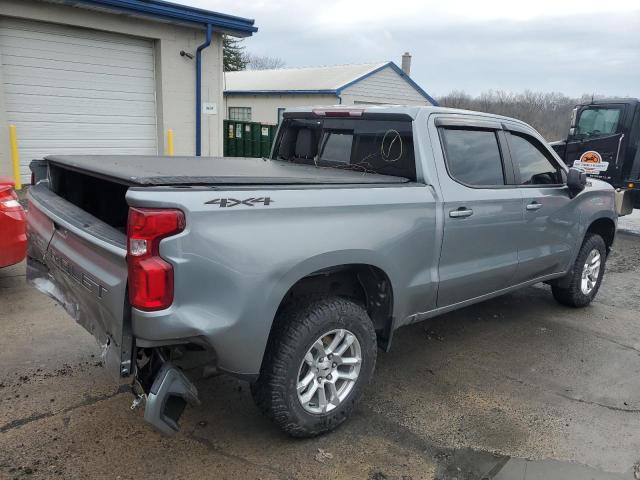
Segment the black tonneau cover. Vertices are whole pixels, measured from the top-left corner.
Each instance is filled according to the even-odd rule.
[[[403,183],[410,182],[406,178],[298,164],[274,160],[255,158],[169,156],[91,155],[50,155],[44,159],[64,168],[85,172],[131,186],[182,185],[225,185],[302,184],[370,184]]]

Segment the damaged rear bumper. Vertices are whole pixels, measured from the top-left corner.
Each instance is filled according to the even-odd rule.
[[[200,405],[197,389],[184,373],[170,362],[165,362],[157,373],[149,391],[146,395],[146,402],[144,414],[144,419],[162,433],[170,435],[179,431],[179,420],[187,404],[194,406]]]

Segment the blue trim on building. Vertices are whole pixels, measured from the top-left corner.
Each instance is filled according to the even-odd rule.
[[[387,64],[382,65],[351,81],[341,86],[336,90],[336,94],[339,95],[341,94],[343,90],[359,82],[380,71],[388,67],[392,62],[388,62]]]
[[[434,106],[439,106],[438,102],[425,91],[408,75],[399,67],[395,63],[391,62],[388,65],[402,77],[420,93]]]
[[[258,30],[254,25],[254,20],[219,13],[197,8],[159,0],[74,0],[64,3],[93,5],[125,13],[145,15],[163,19],[198,24],[204,29],[207,25],[211,25],[218,30],[237,34],[241,36],[250,36]]]
[[[379,72],[384,69],[389,67],[397,73],[415,89],[427,100],[434,106],[439,106],[436,100],[428,94],[414,81],[407,75],[393,62],[388,62],[335,89],[321,90],[257,90],[235,91],[225,91],[223,95],[293,95],[297,94],[304,95],[322,94],[335,95],[339,98],[343,90]]]
[[[381,71],[389,67],[399,75],[406,81],[434,106],[438,106],[437,101],[429,95],[399,67],[395,63],[391,61],[363,75],[340,87],[337,91],[337,95],[341,94],[343,90],[367,78],[372,75]]]
[[[337,95],[337,90],[333,89],[326,90],[246,90],[228,91],[224,91],[224,95],[297,95],[312,95],[316,94],[321,95]]]
[[[195,107],[196,119],[196,139],[195,148],[196,156],[201,156],[201,132],[202,110],[202,50],[209,47],[212,41],[213,29],[211,24],[207,24],[206,37],[205,42],[197,47],[196,56],[196,103]]]

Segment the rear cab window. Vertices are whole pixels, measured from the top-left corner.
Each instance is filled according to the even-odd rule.
[[[505,176],[497,132],[493,130],[457,128],[441,128],[441,136],[445,154],[445,161],[449,174],[454,180],[467,186],[482,187],[501,186],[505,185]]]
[[[307,165],[313,165],[318,167],[343,169],[401,177],[416,181],[416,171],[411,118],[403,115],[403,119],[399,119],[400,115],[389,116],[354,118],[320,118],[302,114],[301,117],[285,117],[280,128],[272,155],[272,159]]]

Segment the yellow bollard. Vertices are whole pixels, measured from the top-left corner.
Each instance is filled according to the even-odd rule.
[[[167,154],[170,156],[174,156],[174,141],[173,130],[168,128],[167,133]]]
[[[15,190],[20,190],[22,186],[21,182],[19,154],[18,147],[16,129],[15,125],[9,125],[10,147],[11,156],[13,167],[13,173],[15,181]]]

